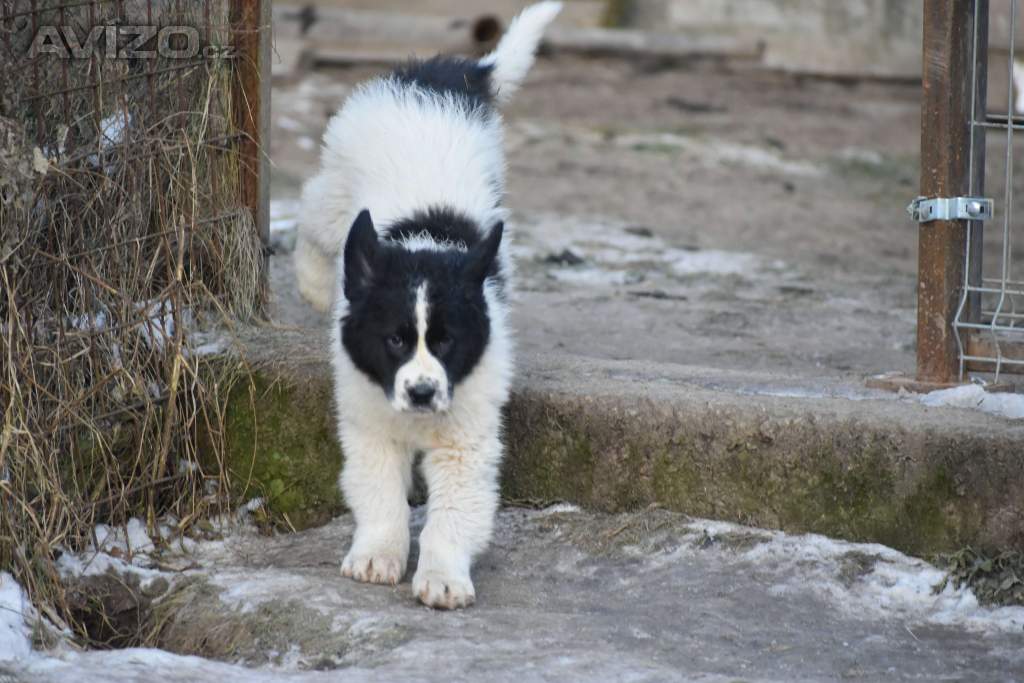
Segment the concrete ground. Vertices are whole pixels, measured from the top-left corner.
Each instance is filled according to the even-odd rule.
[[[404,581],[395,588],[361,584],[339,577],[338,564],[354,527],[348,515],[315,530],[269,538],[247,532],[200,544],[175,582],[180,608],[161,645],[175,652],[213,657],[233,664],[145,651],[69,654],[0,670],[0,680],[73,683],[96,680],[143,681],[241,680],[252,681],[703,681],[707,682],[830,681],[983,681],[987,683],[1024,681],[1024,608],[982,609],[960,591],[931,592],[942,574],[926,564],[877,545],[844,544],[816,536],[795,536],[694,519],[652,508],[626,515],[599,515],[561,506],[541,511],[510,509],[500,512],[494,542],[475,568],[477,606],[453,613],[433,612],[417,603],[408,588],[417,550]],[[414,516],[414,529],[423,523],[419,509]]]

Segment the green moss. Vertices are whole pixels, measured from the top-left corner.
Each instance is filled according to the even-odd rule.
[[[342,460],[331,419],[330,400],[325,387],[288,385],[282,382],[270,383],[257,373],[249,382],[242,381],[231,391],[226,409],[226,461],[233,497],[238,503],[260,495],[266,499],[271,514],[300,529],[324,523],[343,508],[337,482]]]
[[[947,468],[936,462],[908,473],[899,441],[890,435],[865,433],[855,424],[822,433],[809,424],[786,425],[778,438],[764,436],[761,424],[678,424],[668,434],[663,417],[633,422],[627,417],[610,416],[597,409],[568,408],[560,414],[530,410],[530,401],[519,401],[510,420],[510,451],[503,481],[506,497],[568,500],[609,512],[630,511],[654,502],[687,514],[800,532],[814,532],[851,540],[881,542],[914,554],[927,554],[956,548],[979,532],[984,519],[976,504],[958,493]]]
[[[607,28],[621,28],[628,25],[633,16],[635,0],[606,0],[603,13],[601,19],[601,25]]]
[[[868,428],[859,423],[820,422],[810,415],[772,418],[737,411],[696,408],[684,413],[657,403],[626,409],[614,398],[585,397],[573,399],[523,392],[511,400],[506,422],[507,451],[501,491],[505,500],[535,502],[570,501],[593,509],[611,512],[633,511],[655,503],[677,512],[796,532],[815,532],[850,540],[879,542],[925,557],[976,543],[991,525],[992,507],[1000,505],[1008,476],[995,480],[976,463],[994,462],[984,442],[910,436],[887,427]],[[258,374],[233,390],[226,408],[227,464],[236,501],[265,495],[274,516],[299,528],[321,523],[343,508],[336,482],[341,463],[330,406],[330,383],[322,381],[271,383]]]
[[[555,500],[593,500],[595,464],[594,454],[589,440],[575,430],[562,427],[557,416],[549,415],[536,435],[538,441],[535,448],[523,452],[503,474],[503,489],[505,498]]]

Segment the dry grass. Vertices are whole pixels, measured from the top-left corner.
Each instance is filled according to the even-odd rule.
[[[172,512],[186,528],[218,504],[226,487],[218,456],[220,398],[235,375],[200,350],[202,329],[260,314],[265,299],[262,248],[250,214],[238,201],[239,156],[234,152],[230,87],[234,72],[226,62],[183,63],[160,60],[23,60],[33,33],[24,25],[0,46],[0,70],[7,80],[0,89],[0,570],[12,571],[42,611],[57,625],[87,630],[73,617],[53,561],[62,548],[75,549],[89,542],[97,521],[120,523],[135,515],[154,523],[161,514]],[[88,3],[60,17],[42,10],[38,24],[82,22],[131,23],[142,3]],[[202,13],[204,3],[152,3],[162,23],[203,24],[204,17],[170,16],[177,6]],[[227,2],[210,3],[211,41],[223,39]],[[196,436],[202,432],[213,449],[200,460]],[[97,87],[60,92],[87,83]]]

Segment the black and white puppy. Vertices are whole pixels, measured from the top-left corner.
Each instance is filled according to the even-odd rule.
[[[424,603],[435,608],[464,608],[476,599],[470,575],[471,561],[488,543],[498,502],[497,478],[502,452],[500,412],[508,396],[512,367],[512,351],[507,319],[511,264],[503,234],[505,165],[501,117],[496,107],[516,90],[532,64],[544,30],[561,9],[561,2],[547,1],[528,7],[512,24],[494,52],[478,61],[447,57],[414,62],[357,88],[330,122],[324,138],[320,172],[304,186],[300,232],[295,254],[300,290],[312,303],[326,310],[333,295],[332,348],[339,433],[346,458],[340,484],[357,523],[354,539],[341,567],[342,575],[366,582],[396,584],[405,572],[410,543],[408,495],[415,455],[420,454],[429,497],[412,592]]]

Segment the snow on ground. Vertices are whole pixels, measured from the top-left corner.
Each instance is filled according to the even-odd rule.
[[[704,530],[712,537],[731,533],[765,535],[769,542],[758,544],[743,553],[744,559],[760,566],[770,567],[780,580],[768,589],[777,595],[812,589],[847,614],[884,619],[896,618],[916,623],[963,627],[973,631],[1000,631],[1010,633],[1024,633],[1024,607],[981,607],[972,591],[947,584],[940,593],[934,590],[942,581],[946,573],[923,560],[911,557],[884,545],[846,542],[814,534],[796,535],[759,530],[723,522],[696,522],[692,527]],[[865,562],[863,572],[857,571],[852,576],[843,571],[843,564]]]
[[[666,276],[685,277],[699,275],[736,275],[770,271],[782,271],[785,264],[768,260],[750,253],[696,248],[676,248],[652,233],[635,234],[621,224],[610,224],[597,219],[542,214],[528,217],[526,221],[536,226],[530,233],[517,237],[513,251],[517,258],[537,260],[568,251],[582,259],[583,263],[550,271],[550,276],[560,281],[584,285],[604,284],[609,285],[631,284],[642,280],[655,279],[660,273]],[[634,231],[643,231],[644,227],[632,226]]]
[[[33,611],[27,603],[22,588],[8,572],[0,572],[0,662],[22,659],[31,656],[31,628],[27,622],[27,618],[31,618]]]
[[[270,228],[272,232],[285,232],[294,230],[297,226],[300,203],[298,199],[272,199],[270,202]]]
[[[753,145],[738,143],[720,138],[682,134],[674,132],[627,132],[608,137],[603,131],[574,128],[567,126],[551,126],[535,120],[519,119],[509,125],[511,148],[515,148],[519,142],[547,138],[561,138],[582,144],[588,144],[599,148],[606,146],[642,151],[678,153],[690,157],[694,162],[708,166],[736,166],[799,177],[817,177],[823,175],[823,169],[810,161],[787,159],[773,150]]]
[[[615,142],[618,146],[640,149],[677,149],[708,165],[729,165],[744,166],[755,169],[802,177],[812,177],[821,175],[821,169],[808,161],[785,159],[773,151],[750,145],[739,144],[721,139],[699,139],[681,134],[660,132],[629,134],[616,137]]]
[[[670,524],[679,532],[669,549],[659,544],[625,546],[623,552],[635,559],[623,586],[662,571],[669,577],[698,560],[743,577],[756,570],[761,593],[786,605],[814,596],[845,619],[884,624],[896,621],[911,634],[927,627],[947,627],[966,634],[1024,635],[1024,607],[981,607],[971,590],[946,586],[940,593],[933,590],[943,580],[942,570],[882,545],[843,542],[812,534],[795,535],[676,515]],[[388,607],[387,592],[336,582],[336,570],[316,573],[303,568],[332,563],[351,531],[351,519],[342,516],[319,530],[272,539],[259,536],[236,518],[220,525],[228,534],[221,540],[195,542],[183,555],[201,568],[184,572],[185,576],[204,576],[221,589],[226,612],[250,612],[285,596],[337,622],[337,629],[356,637],[379,628],[395,628],[398,620],[429,619],[429,610],[406,611],[415,604],[411,596],[396,593],[397,606]],[[67,645],[48,652],[31,652],[31,633],[36,614],[24,603],[22,591],[9,575],[0,574],[0,662],[20,681],[76,683],[101,679],[126,682],[243,680],[258,682],[316,683],[336,679],[337,673],[304,670],[316,661],[309,653],[285,652],[275,664],[255,669],[148,649],[82,653]],[[81,574],[109,571],[138,574],[145,578],[161,575],[173,583],[181,574],[143,567],[153,542],[140,520],[134,520],[124,529],[97,527],[97,547],[124,555],[125,559],[94,551],[61,557],[62,571]],[[581,529],[601,518],[566,503],[538,511],[508,510],[498,516],[503,535],[520,536],[506,541],[514,554],[535,557],[549,540],[538,530],[551,523],[571,536],[575,524]],[[437,643],[421,632],[385,649],[381,659],[345,661],[347,681],[382,680],[420,656],[437,659]],[[622,564],[587,552],[584,545],[573,549],[565,547],[546,559],[547,570],[580,582],[589,573],[604,577]],[[568,652],[563,662],[567,671],[579,673],[584,652]],[[601,601],[600,594],[583,591],[574,597],[585,610],[587,601]],[[473,651],[494,634],[480,633],[473,642],[458,645]],[[522,569],[509,568],[507,582],[522,581]],[[481,611],[473,610],[451,619],[477,619]],[[531,647],[529,637],[519,633],[516,647]],[[635,638],[655,642],[659,637],[645,630]],[[422,509],[415,510],[414,524],[422,524]],[[635,518],[623,514],[626,529]],[[637,604],[637,618],[648,608]],[[664,526],[652,525],[652,537]],[[252,556],[261,552],[269,553],[265,559]],[[543,666],[558,665],[548,657]],[[550,586],[534,586],[543,594]],[[483,609],[505,609],[488,604]],[[535,644],[543,654],[546,645]]]
[[[981,607],[970,588],[955,588],[949,583],[940,593],[934,590],[943,580],[946,573],[927,562],[880,544],[846,542],[815,534],[798,535],[749,527],[727,522],[697,519],[687,524],[690,544],[682,544],[675,551],[652,559],[655,564],[680,562],[693,552],[693,545],[706,546],[737,538],[745,539],[736,552],[738,558],[773,576],[769,591],[776,596],[812,591],[849,616],[882,619],[899,619],[914,623],[956,626],[979,632],[1024,633],[1024,607]],[[845,568],[850,562],[863,563],[863,569],[850,574]]]
[[[971,384],[922,395],[920,400],[924,404],[931,407],[954,407],[972,409],[996,416],[1012,419],[1024,419],[1024,394],[988,392],[980,385]]]
[[[96,576],[111,573],[136,576],[144,589],[165,573],[155,568],[151,555],[155,545],[141,520],[132,518],[124,528],[98,524],[94,531],[95,540],[81,553],[63,552],[58,559],[56,565],[64,579],[86,576]]]

